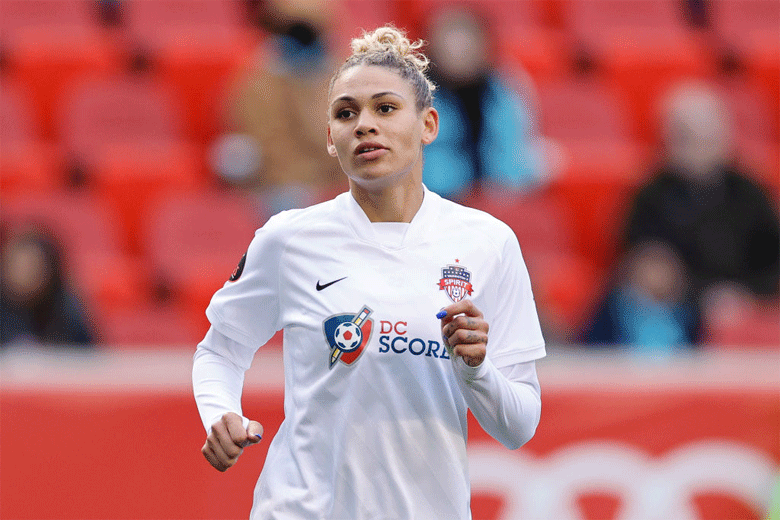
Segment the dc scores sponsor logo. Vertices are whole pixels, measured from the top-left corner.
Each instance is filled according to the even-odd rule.
[[[351,365],[360,357],[369,341],[373,326],[373,320],[369,318],[372,312],[366,305],[357,314],[345,313],[331,316],[323,322],[323,329],[325,337],[331,349],[330,362],[331,370],[339,360],[346,365]]]
[[[456,303],[460,301],[465,297],[472,294],[471,273],[466,269],[459,265],[448,265],[442,269],[442,277],[438,283],[440,290],[444,290],[450,299]]]

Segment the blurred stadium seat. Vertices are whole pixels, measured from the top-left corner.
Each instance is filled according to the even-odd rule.
[[[41,140],[37,122],[25,90],[12,82],[5,81],[0,99],[0,141],[2,148],[0,155],[0,192],[6,195],[18,192],[47,192],[62,187],[64,183],[58,150],[54,144]]]
[[[52,137],[55,127],[53,114],[60,100],[60,95],[74,81],[89,75],[103,75],[119,67],[117,49],[99,25],[95,2],[87,0],[4,0],[0,5],[0,45],[7,63],[7,74],[24,85],[30,95],[43,136]]]
[[[255,231],[260,226],[253,205],[246,197],[231,193],[213,192],[203,192],[195,194],[177,194],[159,202],[150,213],[145,234],[145,246],[152,270],[162,288],[169,291],[174,301],[186,307],[195,323],[206,324],[204,312],[214,292],[227,281],[252,239]]]
[[[595,140],[614,140],[621,141],[634,139],[636,135],[634,121],[626,107],[625,101],[617,91],[594,75],[583,75],[579,76],[566,76],[553,81],[543,82],[539,85],[537,95],[539,106],[540,128],[541,133],[548,137],[563,141],[590,139]]]
[[[605,268],[611,263],[624,222],[630,196],[649,175],[649,162],[647,148],[629,141],[584,139],[565,143],[563,150],[565,157],[561,173],[550,182],[549,193],[571,212],[574,224],[575,250],[598,268]]]
[[[362,0],[342,0],[333,2],[337,10],[336,14],[332,17],[333,27],[328,36],[332,48],[336,56],[346,58],[349,52],[351,39],[358,36],[361,30],[369,31],[383,25],[389,21],[393,21],[400,26],[402,26],[401,18],[392,2],[377,2]]]
[[[712,19],[713,25],[718,34],[731,43],[737,45],[744,37],[759,33],[772,34],[777,42],[777,35],[780,24],[780,4],[775,0],[733,0],[711,2]]]
[[[195,346],[204,336],[207,329],[203,328],[200,323],[193,322],[187,312],[179,307],[170,305],[145,304],[131,309],[123,308],[114,308],[98,314],[97,325],[103,343],[112,348],[134,348],[145,347],[157,350],[162,345],[180,345],[193,350]]]
[[[2,211],[2,222],[12,228],[21,228],[33,226],[52,232],[62,244],[67,271],[77,289],[84,297],[89,308],[93,310],[113,306],[132,306],[142,300],[149,284],[145,278],[147,271],[139,267],[138,263],[123,254],[120,247],[121,234],[111,208],[100,198],[88,193],[73,193],[62,191],[57,191],[50,193],[18,194],[14,196],[3,196]]]
[[[563,2],[565,23],[573,36],[603,71],[607,79],[612,82],[628,96],[633,117],[639,126],[640,137],[651,142],[656,134],[652,110],[655,100],[669,85],[683,78],[703,77],[714,72],[714,61],[708,52],[705,40],[685,27],[682,9],[683,3],[677,0],[589,0]]]
[[[471,197],[464,202],[468,206],[488,212],[508,225],[516,234],[524,255],[532,253],[570,253],[574,251],[574,225],[571,216],[558,200],[545,193],[528,195],[529,196],[513,195],[508,197],[506,193],[485,191],[476,196]]]
[[[152,73],[172,88],[184,111],[187,132],[190,137],[204,143],[214,136],[219,127],[220,105],[219,100],[224,98],[226,88],[232,77],[250,57],[260,34],[250,29],[246,21],[246,12],[242,2],[230,0],[199,0],[195,2],[184,0],[162,0],[158,1],[130,0],[124,3],[129,38],[136,47],[148,52],[153,65]]]
[[[775,112],[772,97],[762,85],[742,75],[719,77],[716,85],[723,97],[732,117],[733,128],[732,133],[738,160],[743,164],[745,172],[767,187],[777,192],[780,187],[780,128],[780,117]],[[780,37],[777,43],[780,47]]]
[[[128,32],[135,41],[148,47],[153,51],[171,43],[187,43],[200,40],[205,37],[231,39],[239,32],[246,28],[244,5],[241,1],[227,0],[198,0],[194,2],[190,0],[125,0],[122,4]]]
[[[590,315],[594,303],[601,292],[602,271],[593,265],[588,258],[576,253],[557,251],[538,252],[524,255],[532,282],[534,297],[546,326],[551,328],[570,341],[582,327],[584,319]]]
[[[59,135],[68,152],[74,154],[77,159],[89,165],[107,146],[119,143],[127,144],[134,143],[140,147],[180,140],[183,133],[182,109],[177,105],[170,92],[163,86],[143,76],[116,75],[109,78],[84,80],[71,90],[64,104],[59,122]]]
[[[763,303],[750,298],[731,297],[727,296],[715,299],[705,306],[704,313],[705,342],[731,348],[742,348],[759,347],[780,348],[780,308],[776,303]]]
[[[134,142],[106,144],[100,154],[94,157],[91,179],[94,188],[102,198],[112,204],[119,218],[119,224],[122,228],[123,246],[128,253],[135,254],[142,253],[142,235],[149,208],[158,200],[177,194],[202,189],[206,183],[200,152],[196,147],[181,141],[160,141],[141,146]]]

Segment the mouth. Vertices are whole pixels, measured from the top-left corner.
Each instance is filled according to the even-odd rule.
[[[365,142],[367,143],[362,143],[355,148],[354,154],[357,156],[369,156],[378,155],[377,151],[378,152],[387,149],[381,145],[377,143]]]

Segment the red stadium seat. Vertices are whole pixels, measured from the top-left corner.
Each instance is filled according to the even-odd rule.
[[[182,120],[181,111],[170,93],[165,87],[143,77],[114,76],[99,80],[86,80],[73,89],[64,105],[59,127],[59,133],[67,150],[89,165],[101,154],[107,145],[135,143],[140,147],[154,145],[160,142],[178,141],[182,134]]]
[[[396,15],[401,26],[410,29],[416,37],[424,37],[426,23],[436,12],[449,8],[463,8],[471,9],[487,22],[491,31],[495,31],[502,27],[513,27],[521,31],[527,29],[544,27],[546,19],[545,7],[541,1],[508,2],[504,0],[397,0],[395,4],[396,8]]]
[[[161,142],[139,147],[136,142],[107,144],[93,162],[92,179],[96,192],[112,205],[120,219],[124,240],[123,245],[127,251],[133,254],[141,253],[143,226],[150,207],[157,201],[177,193],[190,192],[203,188],[205,181],[200,150],[187,143],[177,141]]]
[[[736,53],[745,66],[747,75],[768,91],[773,102],[772,113],[775,121],[780,120],[780,40],[778,36],[778,27],[780,27],[780,4],[774,0],[743,0],[739,1],[725,1],[712,3],[712,20],[714,30],[725,46]]]
[[[211,37],[205,30],[200,39],[163,45],[155,54],[155,75],[174,92],[180,105],[184,110],[186,134],[199,143],[208,143],[223,127],[224,101],[227,97],[228,89],[241,71],[248,67],[257,43],[257,38],[246,31],[238,33],[232,38]]]
[[[726,295],[713,300],[706,305],[704,311],[705,341],[711,344],[734,348],[765,347],[776,349],[780,349],[780,308],[776,303],[761,303],[749,297],[741,297],[737,295]]]
[[[626,94],[632,114],[642,138],[650,143],[657,134],[652,110],[659,95],[675,82],[685,78],[700,78],[713,73],[714,64],[707,42],[684,26],[682,2],[675,0],[579,0],[564,3],[566,24],[574,35],[602,68],[606,78]]]
[[[116,308],[98,314],[96,322],[101,341],[107,348],[151,348],[158,349],[162,346],[173,346],[182,347],[194,351],[196,345],[205,335],[206,329],[193,322],[186,311],[177,306],[165,305],[145,304],[134,308]]]
[[[122,3],[128,32],[137,43],[153,51],[172,43],[187,43],[200,41],[205,38],[220,39],[231,39],[246,27],[246,13],[242,2],[230,0],[199,0],[195,2],[188,0],[129,0]]]
[[[74,283],[92,309],[120,305],[132,305],[141,300],[148,282],[144,278],[146,272],[121,252],[118,229],[111,208],[98,198],[90,194],[55,192],[48,194],[21,194],[9,197],[4,195],[2,207],[2,222],[13,230],[30,226],[50,231],[62,243],[67,272],[72,276]]]
[[[624,99],[612,88],[597,77],[587,76],[562,79],[539,84],[537,95],[539,106],[540,130],[545,136],[564,141],[579,141],[584,139],[605,140],[632,140],[635,136],[635,129],[630,113],[626,108]]]
[[[506,194],[500,192],[486,191],[465,201],[466,205],[480,209],[503,221],[515,232],[524,255],[540,253],[572,253],[575,247],[574,234],[574,226],[571,216],[558,200],[545,193],[507,198]]]
[[[563,148],[564,162],[561,173],[553,179],[549,187],[550,195],[559,201],[571,213],[574,227],[575,251],[599,269],[608,267],[613,260],[616,245],[622,229],[630,197],[647,177],[649,161],[647,148],[629,141],[594,140],[568,141]]]
[[[120,233],[116,226],[116,219],[110,207],[103,201],[91,194],[62,192],[58,191],[50,194],[21,194],[10,197],[4,196],[1,209],[3,220],[12,227],[31,223],[38,223],[54,232],[62,242],[66,250],[72,253],[87,255],[104,251],[119,251]]]
[[[712,21],[713,26],[718,33],[732,44],[738,44],[745,36],[757,33],[770,33],[774,36],[776,43],[780,44],[777,40],[777,34],[780,27],[780,4],[775,0],[743,0],[735,1],[711,2]]]
[[[137,46],[150,52],[154,73],[162,82],[170,87],[183,111],[186,124],[184,128],[188,136],[203,144],[207,142],[219,131],[221,107],[218,102],[224,98],[226,88],[234,75],[250,57],[258,39],[257,32],[251,31],[246,22],[246,13],[242,2],[227,0],[199,0],[194,3],[187,0],[161,0],[157,1],[131,0],[125,3],[128,34]]]
[[[574,36],[588,47],[597,51],[619,43],[620,38],[625,45],[630,45],[636,37],[646,33],[656,33],[660,35],[662,31],[671,34],[684,32],[685,28],[681,1],[672,0],[572,0],[562,3],[563,24]]]
[[[334,3],[337,7],[337,12],[332,18],[334,27],[330,35],[332,48],[337,55],[346,58],[350,51],[349,41],[361,34],[361,30],[370,31],[387,23],[393,21],[397,24],[403,25],[392,3],[388,1],[382,2],[368,0],[342,0]]]
[[[18,192],[45,192],[61,188],[64,184],[58,151],[56,147],[40,139],[37,125],[32,108],[22,89],[10,82],[5,82],[0,100],[0,141],[2,148],[0,155],[0,193],[6,195]]]
[[[540,252],[524,255],[531,279],[535,298],[542,323],[563,341],[571,341],[581,327],[586,317],[590,315],[596,297],[601,291],[602,275],[600,270],[594,267],[588,259],[577,254],[550,251],[545,253]]]
[[[96,3],[88,0],[4,0],[0,5],[0,44],[8,61],[7,74],[24,85],[29,92],[33,106],[37,109],[36,122],[45,137],[53,137],[55,125],[53,115],[60,100],[59,96],[75,80],[85,75],[103,75],[119,67],[118,51],[98,23]]]
[[[236,194],[216,192],[172,196],[156,205],[150,216],[145,236],[145,248],[151,261],[153,271],[163,285],[171,291],[174,300],[186,306],[195,320],[205,323],[204,311],[214,292],[226,282],[254,236],[254,232],[260,225],[255,208],[247,198]]]
[[[0,32],[3,43],[8,40],[14,40],[28,28],[37,26],[56,27],[68,27],[72,30],[85,32],[96,29],[98,21],[96,3],[89,0],[4,0],[0,6]]]

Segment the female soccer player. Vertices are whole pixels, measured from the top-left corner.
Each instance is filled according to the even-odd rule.
[[[534,362],[546,354],[528,277],[515,236],[507,226],[484,213],[452,203],[427,190],[422,182],[423,148],[438,136],[438,115],[431,105],[433,87],[424,74],[428,59],[398,30],[385,26],[352,42],[353,53],[335,74],[330,87],[327,150],[338,159],[349,180],[350,191],[324,203],[306,209],[281,212],[259,229],[230,281],[215,294],[206,312],[212,325],[194,356],[193,381],[196,400],[208,436],[202,454],[221,472],[234,465],[245,446],[259,441],[263,426],[242,416],[240,401],[243,377],[256,352],[277,330],[284,329],[285,418],[271,445],[255,491],[251,519],[467,519],[471,517],[466,448],[467,408],[488,433],[512,450],[532,438],[540,417],[540,392]]]

